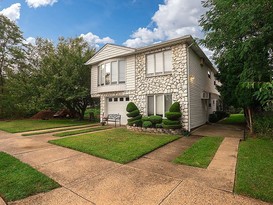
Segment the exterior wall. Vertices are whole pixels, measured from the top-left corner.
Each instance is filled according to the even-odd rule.
[[[171,47],[172,51],[172,64],[173,66],[171,74],[150,77],[146,76],[146,55],[152,53],[159,52],[165,50],[170,49],[170,47],[162,49],[152,50],[142,53],[136,55],[136,81],[135,85],[136,87],[135,92],[130,95],[130,101],[132,101],[137,105],[140,110],[142,114],[147,115],[147,95],[152,94],[164,94],[171,93],[173,102],[180,101],[181,109],[183,114],[182,119],[184,129],[188,129],[188,109],[187,74],[187,59],[186,44],[179,44]]]
[[[190,103],[190,129],[194,128],[204,124],[208,121],[208,115],[216,110],[216,101],[214,107],[209,108],[209,100],[201,100],[201,93],[204,91],[211,93],[211,99],[216,99],[218,99],[219,94],[215,87],[214,83],[215,79],[213,71],[205,64],[201,67],[200,61],[200,57],[193,51],[189,48],[189,75],[190,79],[189,81]],[[208,69],[211,73],[211,78],[208,77]],[[211,100],[211,105],[213,104]]]
[[[109,44],[106,44],[101,50],[97,52],[93,58],[91,58],[90,63],[95,63],[109,59],[128,54],[134,52],[134,49]]]
[[[134,90],[135,88],[135,55],[133,55],[128,57],[127,56],[126,61],[127,64],[126,69],[126,90]]]

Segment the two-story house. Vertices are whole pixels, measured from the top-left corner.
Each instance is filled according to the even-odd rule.
[[[216,110],[216,106],[219,99],[219,94],[215,87],[216,81],[214,75],[217,71],[210,61],[191,36],[184,36],[179,38],[145,47],[135,49],[111,44],[107,44],[98,51],[86,64],[91,66],[91,97],[100,98],[100,107],[102,116],[109,114],[121,114],[122,125],[127,123],[126,111],[126,107],[129,101],[134,102],[138,107],[143,115],[159,115],[164,116],[173,102],[179,102],[181,106],[182,115],[181,122],[184,128],[189,131],[207,122],[209,114]]]

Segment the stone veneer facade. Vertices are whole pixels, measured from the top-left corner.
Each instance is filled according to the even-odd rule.
[[[185,130],[188,130],[189,126],[189,121],[188,123],[189,115],[188,92],[188,80],[187,57],[187,44],[178,44],[170,47],[166,47],[159,49],[152,49],[146,52],[136,54],[135,59],[135,79],[136,83],[135,86],[135,90],[118,92],[101,93],[101,94],[92,95],[92,97],[100,97],[100,103],[101,107],[100,110],[102,114],[105,113],[105,108],[106,104],[105,101],[106,97],[121,96],[129,96],[131,102],[135,103],[141,112],[141,114],[146,115],[147,111],[147,95],[156,94],[172,94],[172,101],[174,102],[178,101],[180,104],[182,115],[181,122]],[[153,76],[146,76],[146,55],[170,49],[172,50],[172,62],[173,66],[172,73],[167,74],[163,75]]]

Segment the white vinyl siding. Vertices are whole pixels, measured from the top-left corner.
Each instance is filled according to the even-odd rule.
[[[91,67],[91,94],[93,94],[97,92],[97,89],[98,85],[97,87],[98,78],[98,74],[97,65],[95,65]]]
[[[152,54],[148,54],[146,57],[146,72],[148,76],[154,75],[158,75],[162,74],[169,73],[172,71],[172,54],[171,50],[167,50],[169,51],[160,52]]]

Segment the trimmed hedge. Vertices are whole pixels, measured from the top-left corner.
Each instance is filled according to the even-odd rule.
[[[142,115],[138,115],[138,116],[131,118],[127,120],[129,124],[129,122],[132,122],[136,120],[140,120],[142,117]]]
[[[182,115],[182,113],[180,112],[166,112],[165,114],[167,118],[167,119],[172,120],[173,120],[177,121]]]
[[[163,120],[163,124],[168,125],[180,125],[180,121],[176,121],[165,119],[167,120]]]
[[[145,116],[143,117],[142,118],[143,123],[145,121],[150,121],[150,118],[148,116]]]
[[[129,102],[126,108],[126,111],[130,113],[131,112],[135,110],[138,110],[137,106],[132,102]]]
[[[161,124],[156,124],[156,126],[154,127],[159,128],[163,128],[163,125]]]
[[[149,116],[149,120],[151,121],[153,125],[158,124],[160,124],[162,121],[162,117],[160,116]]]
[[[150,128],[153,127],[152,122],[148,121],[144,121],[142,125],[142,127],[146,128]]]
[[[179,129],[183,126],[179,125],[167,125],[163,124],[163,126],[162,124],[163,128],[168,129]]]
[[[127,116],[130,118],[127,121],[129,126],[135,126],[139,127],[142,126],[142,119],[141,121],[142,115],[140,115],[140,112],[136,105],[132,102],[131,102],[129,103],[128,104],[126,108],[127,113],[128,111]]]
[[[214,123],[216,123],[218,120],[217,115],[213,113],[214,114],[210,114],[209,117],[209,122]]]
[[[180,112],[180,104],[177,102],[176,102],[172,104],[169,110],[169,112]]]
[[[139,115],[140,113],[140,112],[137,108],[137,110],[132,111],[128,113],[127,112],[127,117],[135,117]]]

